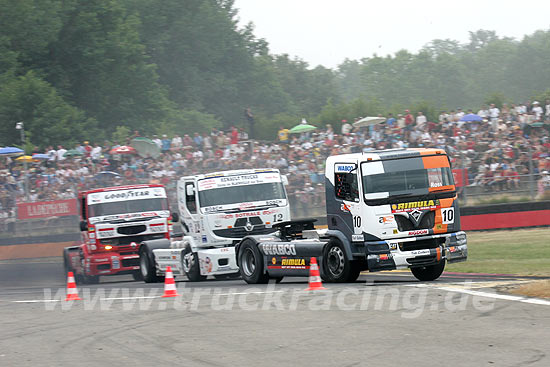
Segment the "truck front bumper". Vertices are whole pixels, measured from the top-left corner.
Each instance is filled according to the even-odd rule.
[[[413,238],[403,238],[392,240],[366,242],[368,270],[372,271],[391,270],[434,265],[442,261],[446,261],[450,263],[465,261],[467,258],[467,242],[466,233],[462,231],[460,232],[424,236]],[[422,248],[425,243],[427,248]]]
[[[112,252],[103,253],[90,255],[86,260],[85,266],[87,275],[115,275],[130,274],[139,269],[139,254],[127,254],[121,255],[120,253]]]

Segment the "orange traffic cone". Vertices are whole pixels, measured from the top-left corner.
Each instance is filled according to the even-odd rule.
[[[316,258],[312,257],[310,261],[310,268],[309,283],[309,287],[305,290],[322,290],[326,289],[326,288],[322,286],[319,270]]]
[[[67,287],[67,292],[65,301],[68,301],[81,300],[81,298],[79,298],[75,280],[73,272],[68,272]]]
[[[176,287],[175,282],[172,271],[170,266],[167,266],[166,271],[165,280],[164,295],[161,297],[174,297],[178,296]]]

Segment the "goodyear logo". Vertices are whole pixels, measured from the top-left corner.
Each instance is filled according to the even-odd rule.
[[[434,207],[439,205],[439,200],[423,200],[425,201],[406,202],[404,203],[392,204],[392,210],[403,210],[416,209]]]
[[[282,259],[281,264],[283,266],[304,266],[305,264],[305,259]]]

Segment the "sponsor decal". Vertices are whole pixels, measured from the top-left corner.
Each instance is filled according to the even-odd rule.
[[[309,269],[309,265],[307,263],[305,258],[282,258],[278,263],[278,259],[274,257],[271,262],[273,264],[268,266],[269,269],[298,269],[302,270]]]
[[[166,198],[166,194],[164,188],[146,188],[142,189],[137,189],[121,190],[106,192],[93,193],[88,196],[88,204],[96,204],[110,202],[114,202],[130,200],[134,200],[156,198]]]
[[[207,243],[207,237],[208,236],[204,235],[202,237],[202,243]]]
[[[399,231],[396,229],[394,229],[393,232],[393,234],[398,234]]]
[[[17,218],[20,219],[46,218],[56,216],[65,216],[78,215],[77,202],[75,199],[69,199],[65,200],[61,200],[44,202],[24,203],[17,203]]]
[[[362,234],[353,234],[352,237],[352,242],[363,242],[364,240],[364,235]]]
[[[351,210],[349,206],[347,204],[343,203],[341,205],[341,211],[346,212],[351,212]]]
[[[388,245],[389,249],[393,251],[393,250],[397,250],[398,244],[399,243],[388,243]]]
[[[379,216],[378,222],[381,224],[392,224],[394,221],[394,217],[392,216],[381,216],[380,218]]]
[[[354,168],[355,170],[355,165],[353,164],[336,164],[335,168],[335,172],[340,173],[344,173],[352,171]]]
[[[277,173],[271,172],[264,173],[258,173],[229,176],[213,177],[201,180],[198,181],[198,191],[213,189],[236,186],[241,186],[266,183],[274,183],[281,182],[281,178]]]
[[[429,233],[429,230],[427,229],[424,229],[422,230],[409,231],[408,234],[410,236],[412,236],[425,235]]]
[[[284,266],[305,266],[305,259],[285,258],[284,257],[281,261],[281,265]]]
[[[273,243],[275,244],[261,244],[263,252],[267,255],[296,255],[296,249],[294,244],[279,244]]]
[[[404,203],[392,204],[392,212],[410,212],[416,210],[432,210],[438,208],[440,204],[438,200],[423,200],[425,201],[406,202]]]
[[[423,250],[419,250],[411,251],[411,254],[414,255],[428,255],[430,254],[430,250],[429,249],[425,249]]]

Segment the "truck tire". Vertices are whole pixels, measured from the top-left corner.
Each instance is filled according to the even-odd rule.
[[[68,274],[68,272],[73,272],[74,274],[74,271],[72,267],[67,249],[64,249],[63,252],[64,271],[64,273],[65,278]]]
[[[267,284],[270,278],[264,270],[264,264],[263,257],[259,250],[257,245],[253,241],[245,240],[239,248],[238,256],[239,270],[242,277],[248,284]]]
[[[200,270],[198,254],[192,252],[191,248],[188,244],[184,250],[182,256],[182,265],[187,277],[191,282],[195,282],[202,281],[206,280],[206,276],[200,275]]]
[[[439,278],[443,272],[445,267],[445,260],[438,262],[438,264],[422,267],[411,268],[412,273],[418,280],[423,281],[431,281],[435,280]]]
[[[359,265],[356,261],[351,261],[347,258],[344,247],[340,241],[333,239],[331,239],[324,248],[323,252],[322,267],[323,271],[321,273],[324,281],[329,282],[341,283],[348,282],[354,282],[358,277],[361,270]]]
[[[143,281],[143,276],[141,272],[141,270],[137,270],[139,271],[134,271],[132,274],[133,279],[136,281]]]
[[[162,281],[162,277],[157,276],[156,272],[156,268],[147,247],[142,245],[139,252],[140,258],[140,272],[143,280],[147,283],[156,283]]]
[[[82,274],[76,275],[75,274],[75,279],[77,283],[88,284],[98,284],[99,282],[100,276],[98,275],[87,275],[85,272],[85,267],[84,258],[81,258],[81,268]]]

